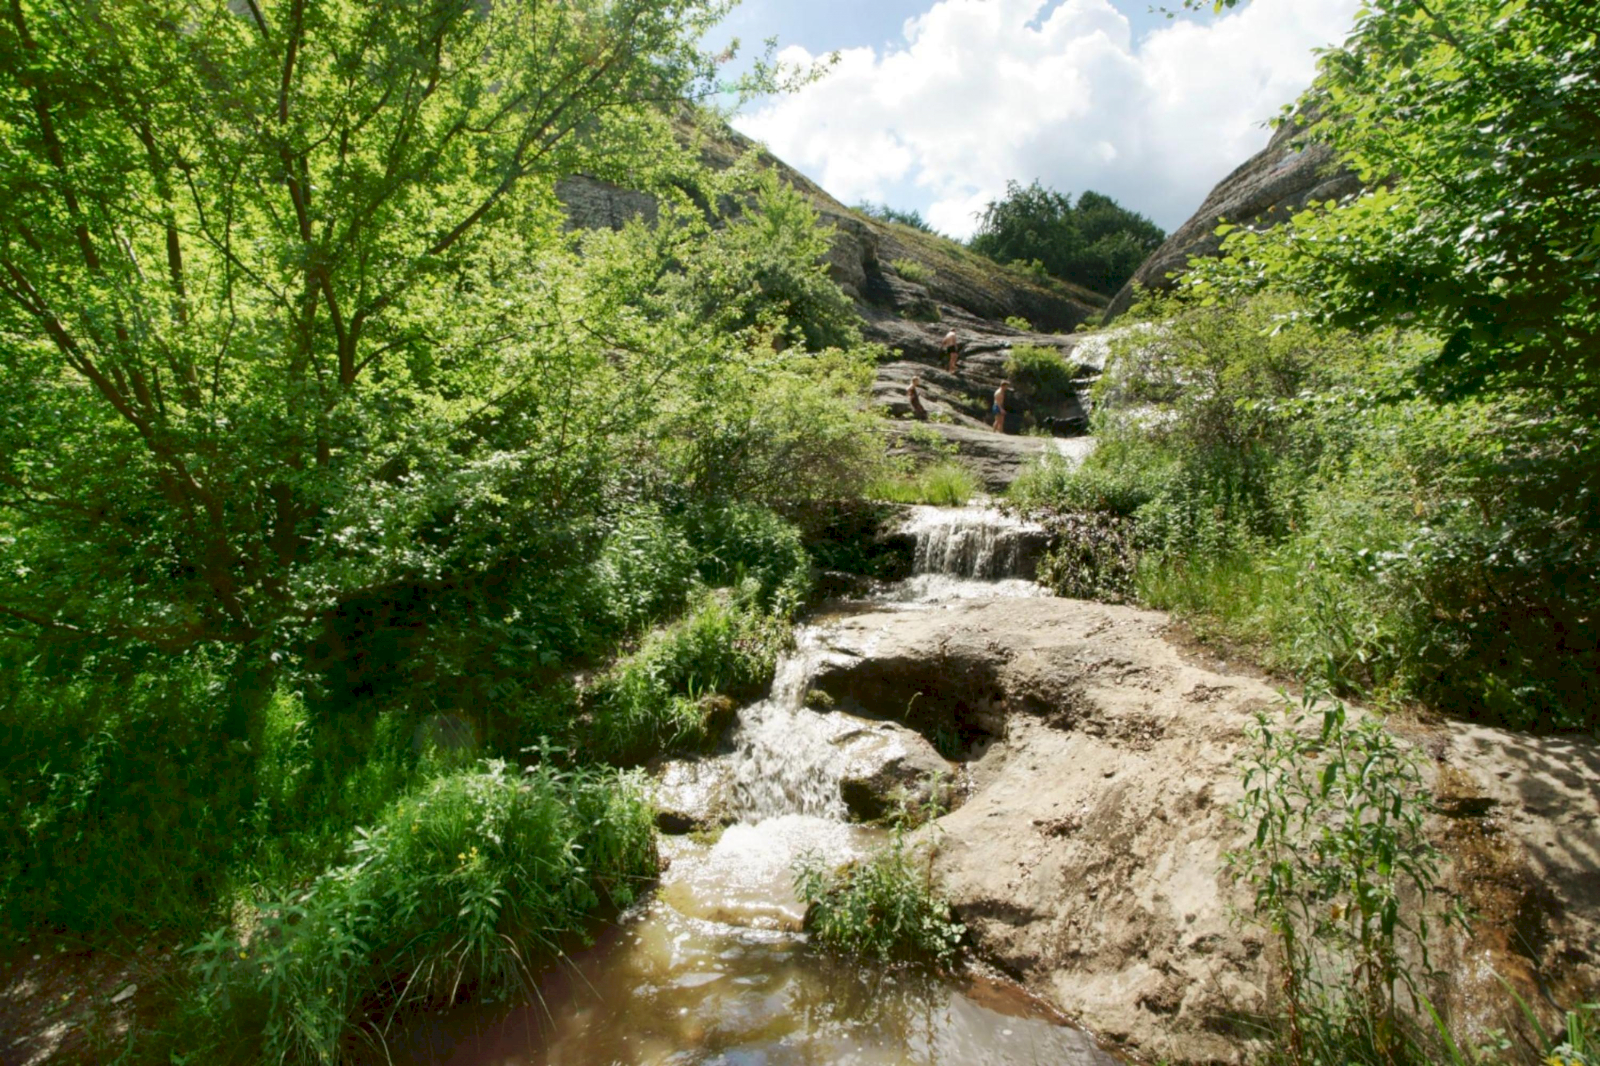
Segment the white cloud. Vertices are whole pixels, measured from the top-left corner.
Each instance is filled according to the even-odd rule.
[[[1134,42],[1128,21],[1108,0],[942,0],[906,23],[903,43],[890,49],[850,48],[827,79],[738,118],[734,123],[846,202],[870,199],[920,207],[935,226],[962,237],[971,233],[974,212],[1003,192],[1006,180],[1040,180],[1066,193],[1095,188],[1171,229],[1191,214],[1214,183],[1263,145],[1270,133],[1260,125],[1307,86],[1315,71],[1311,49],[1343,38],[1360,0],[1259,0],[1206,24],[1181,19]],[[807,64],[814,57],[795,47],[783,58]]]

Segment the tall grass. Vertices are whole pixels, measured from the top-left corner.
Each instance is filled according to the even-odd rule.
[[[977,478],[967,466],[953,459],[947,459],[933,463],[918,470],[873,482],[867,489],[867,497],[885,502],[905,504],[925,504],[939,506],[963,506],[981,492],[981,486]]]
[[[535,968],[551,960],[597,911],[627,905],[656,871],[652,817],[640,779],[604,771],[558,769],[546,761],[519,773],[503,762],[488,762],[479,769],[446,773],[390,806],[371,829],[360,831],[343,863],[207,936],[189,952],[197,979],[181,1053],[225,1060],[239,1055],[284,1063],[344,1062],[362,1041],[380,1047],[385,1029],[408,1010],[532,983]]]

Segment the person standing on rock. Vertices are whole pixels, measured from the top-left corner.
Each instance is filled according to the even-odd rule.
[[[927,421],[928,415],[920,399],[921,387],[921,381],[920,376],[914,376],[907,388],[907,398],[913,416],[920,421]]]
[[[994,430],[998,433],[1004,433],[1011,382],[1007,379],[1002,381],[1000,386],[994,394],[991,414],[994,416]]]
[[[947,333],[942,342],[948,361],[948,372],[955,375],[958,371],[959,341],[956,332],[952,329]]]

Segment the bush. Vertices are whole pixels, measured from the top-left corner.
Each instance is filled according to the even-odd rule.
[[[446,774],[390,807],[371,830],[359,832],[346,864],[325,871],[308,888],[261,907],[235,926],[219,929],[190,951],[198,985],[188,1012],[201,1046],[186,1050],[222,1059],[227,1051],[215,1043],[217,1022],[266,1061],[323,1063],[347,1060],[355,1032],[371,1040],[403,1010],[531,984],[533,965],[560,952],[565,938],[582,932],[598,911],[626,906],[656,871],[652,815],[640,780],[603,771],[562,771],[546,761],[520,775],[498,761],[476,770]]]
[[[1013,504],[1042,517],[1055,512],[1099,512],[1128,517],[1164,492],[1174,464],[1170,458],[1144,446],[1140,439],[1102,417],[1099,421],[1095,451],[1079,465],[1051,449],[1026,465],[1006,493]]]
[[[825,948],[882,962],[930,962],[949,967],[957,957],[966,928],[954,920],[948,904],[936,893],[926,861],[906,842],[904,822],[895,826],[889,843],[864,860],[839,871],[829,871],[815,856],[803,858],[795,870],[796,893],[807,906],[806,927]]]
[[[758,606],[759,585],[752,578],[736,593],[707,593],[683,619],[650,635],[635,653],[621,659],[578,695],[584,722],[571,724],[573,742],[587,758],[622,764],[638,763],[666,750],[694,750],[715,739],[712,728],[719,710],[731,710],[737,700],[755,694],[770,681],[777,657],[789,636],[789,614],[770,615]]]
[[[1037,581],[1056,595],[1118,604],[1129,602],[1135,596],[1138,560],[1135,539],[1135,523],[1127,517],[1104,512],[1065,512],[1045,522],[1051,538],[1051,548],[1040,561]]]
[[[1285,975],[1281,1022],[1287,1059],[1294,1064],[1429,1062],[1417,1022],[1426,985],[1439,977],[1428,965],[1432,932],[1466,922],[1459,910],[1437,906],[1442,855],[1427,838],[1426,823],[1433,810],[1415,751],[1401,746],[1374,717],[1352,724],[1342,703],[1323,704],[1309,697],[1281,721],[1260,713],[1251,733],[1255,748],[1243,776],[1244,796],[1233,811],[1250,843],[1226,857],[1231,878],[1254,891],[1253,920],[1276,938]]]
[[[1076,392],[1072,370],[1057,349],[1026,345],[1020,345],[1011,349],[1005,368],[1007,376],[1022,394],[1035,405],[1052,406],[1072,398]]]
[[[1019,316],[1008,316],[1003,320],[1008,327],[1024,332],[1033,332],[1034,328],[1032,323],[1026,318]]]
[[[869,217],[906,226],[924,233],[935,234],[936,232],[915,209],[905,210],[895,208],[886,204],[863,201],[853,206],[855,210]]]

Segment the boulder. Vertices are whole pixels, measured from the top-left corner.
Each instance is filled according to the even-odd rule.
[[[876,821],[903,809],[911,816],[935,803],[945,808],[950,804],[954,769],[920,733],[896,723],[855,719],[839,714],[838,720],[851,723],[839,732],[833,742],[842,749],[844,768],[840,781],[840,795],[854,820]]]
[[[728,792],[732,779],[732,771],[726,756],[664,760],[652,765],[657,828],[663,833],[679,835],[729,824],[734,820],[728,813]]]
[[[1228,882],[1223,855],[1246,842],[1229,809],[1240,794],[1240,765],[1254,713],[1282,706],[1272,684],[1186,650],[1168,638],[1168,616],[1130,608],[1045,598],[957,602],[937,610],[864,612],[842,619],[829,632],[829,659],[813,683],[853,710],[896,718],[926,735],[955,732],[965,742],[965,804],[937,822],[935,871],[982,957],[1020,979],[1080,1024],[1148,1060],[1241,1063],[1255,1053],[1253,1021],[1280,985],[1269,936],[1234,919],[1250,910],[1249,892]],[[1443,721],[1392,728],[1418,747],[1441,811],[1429,830],[1448,856],[1443,887],[1479,914],[1470,933],[1436,933],[1432,961],[1451,977],[1435,1001],[1472,1036],[1517,1026],[1500,978],[1554,1022],[1551,1005],[1591,1001],[1600,987],[1600,788],[1600,745],[1577,737],[1541,738]]]

